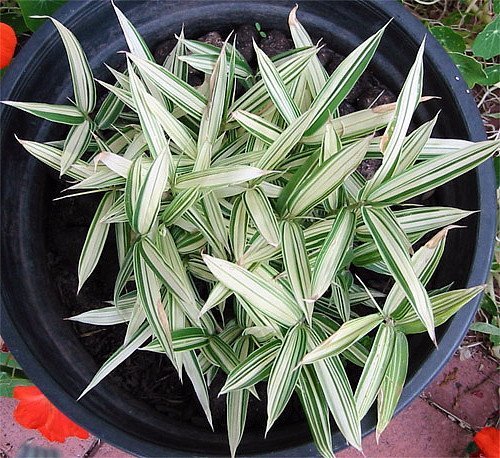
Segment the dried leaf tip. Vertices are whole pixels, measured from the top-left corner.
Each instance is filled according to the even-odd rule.
[[[441,240],[445,239],[449,231],[456,228],[466,228],[466,226],[456,225],[451,225],[447,226],[441,230],[425,244],[425,247],[429,249],[435,249],[437,246],[441,241]]]
[[[298,9],[298,4],[295,4],[294,8],[290,11],[288,19],[288,23],[290,27],[295,26],[298,24],[298,19],[297,21],[296,13]]]

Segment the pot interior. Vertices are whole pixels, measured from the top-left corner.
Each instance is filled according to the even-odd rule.
[[[8,110],[3,120],[2,186],[2,235],[3,287],[8,288],[6,306],[18,332],[34,357],[55,380],[38,382],[56,404],[63,399],[66,410],[97,435],[138,453],[155,455],[159,450],[176,449],[191,453],[228,453],[224,430],[211,431],[206,425],[173,418],[154,409],[113,382],[113,376],[106,379],[78,403],[74,401],[99,367],[79,339],[72,324],[61,319],[68,317],[67,298],[77,301],[75,289],[62,289],[54,277],[60,257],[73,261],[66,284],[70,286],[76,274],[78,257],[86,233],[80,227],[87,227],[97,201],[91,197],[81,197],[63,202],[53,202],[61,188],[57,175],[31,157],[14,141],[14,132],[21,138],[41,141],[58,140],[65,134],[65,128],[41,121],[20,111]],[[287,15],[293,4],[289,2],[187,2],[171,2],[124,2],[119,5],[143,35],[152,49],[159,43],[179,32],[183,23],[187,37],[195,38],[214,30],[226,31],[243,24],[259,22],[264,30],[278,29],[287,30]],[[345,55],[389,20],[372,3],[336,2],[304,2],[299,9],[299,19],[314,37],[322,37],[329,47]],[[42,43],[30,43],[24,55],[30,72],[22,75],[9,97],[15,100],[63,103],[72,93],[69,71],[62,45],[55,32],[44,36]],[[110,5],[93,3],[67,24],[80,39],[98,79],[111,80],[103,61],[116,68],[124,58],[116,52],[127,49]],[[397,94],[416,54],[416,43],[405,34],[400,22],[396,21],[388,29],[371,67],[378,79]],[[453,97],[433,63],[427,61],[424,94],[442,97],[421,106],[415,117],[418,124],[431,119],[438,110],[443,110],[433,136],[466,139],[467,125],[457,110]],[[468,228],[451,232],[442,264],[433,281],[433,286],[438,287],[453,283],[454,288],[465,287],[473,260],[478,216],[472,216],[463,222]],[[239,449],[245,453],[265,453],[303,444],[310,440],[304,420],[292,410],[287,420],[276,425],[264,442],[261,427],[248,427]],[[471,173],[437,190],[434,203],[472,210],[479,208],[477,175]],[[116,268],[110,239],[104,256],[110,263],[101,263],[91,279],[90,291],[112,290]],[[413,380],[434,348],[424,334],[410,338],[410,362],[408,380]],[[374,426],[377,416],[373,409],[364,421],[365,430]],[[65,212],[72,212],[78,227],[60,223],[71,220]],[[335,446],[346,444],[335,428]],[[437,329],[438,339],[446,334],[449,324]],[[422,389],[421,384],[408,396],[413,397]],[[456,253],[460,253],[460,263],[456,262]],[[106,425],[114,430],[113,435],[106,429]],[[110,296],[94,299],[108,300]]]

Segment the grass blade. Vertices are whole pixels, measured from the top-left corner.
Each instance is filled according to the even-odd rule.
[[[78,125],[84,122],[85,118],[84,114],[76,107],[69,105],[52,105],[43,103],[29,102],[3,101],[1,103],[17,108],[36,116],[53,122],[71,125]]]

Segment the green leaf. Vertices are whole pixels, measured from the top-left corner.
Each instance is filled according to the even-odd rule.
[[[364,417],[375,400],[381,385],[392,355],[396,338],[396,334],[392,325],[388,325],[384,323],[380,327],[377,333],[371,350],[369,356],[358,383],[354,396],[356,403],[356,407],[360,419]]]
[[[459,70],[468,86],[471,88],[477,83],[483,80],[486,76],[486,75],[480,62],[479,62],[474,58],[460,53],[450,52],[449,54],[452,59]]]
[[[271,246],[277,247],[279,243],[279,230],[277,220],[268,198],[264,194],[262,190],[258,188],[254,188],[246,191],[243,195],[243,199],[248,213],[260,233]]]
[[[483,68],[486,77],[479,81],[478,83],[485,86],[492,86],[498,84],[500,81],[500,64],[492,64],[494,65],[489,65]]]
[[[340,354],[357,342],[377,326],[383,322],[383,317],[377,313],[352,319],[344,323],[338,330],[319,345],[307,353],[300,364],[310,364],[314,362]]]
[[[225,384],[219,394],[223,394],[232,391],[248,388],[265,379],[269,376],[273,362],[275,359],[281,344],[278,340],[273,340],[253,352],[230,372]]]
[[[488,60],[500,54],[500,16],[496,16],[476,37],[472,45],[472,52],[477,56]]]
[[[286,294],[276,285],[241,267],[236,264],[220,259],[215,258],[207,255],[203,255],[203,259],[213,274],[224,286],[233,291],[251,304],[257,310],[265,316],[279,324],[286,326],[294,326],[303,316],[298,306],[290,295]]]
[[[184,189],[196,187],[206,189],[217,188],[244,183],[267,175],[274,172],[264,170],[250,166],[237,166],[214,167],[204,170],[195,171],[184,174],[178,177],[176,184],[176,189]]]
[[[267,415],[266,436],[267,433],[286,406],[294,390],[301,372],[301,368],[297,368],[298,363],[302,358],[306,350],[306,344],[307,336],[305,328],[300,323],[289,329],[285,336],[280,350],[272,367],[269,379],[267,393],[268,398],[267,405]]]
[[[314,303],[311,299],[311,271],[309,259],[306,251],[305,240],[302,227],[297,222],[285,220],[280,226],[280,238],[282,249],[284,267],[295,299],[301,308],[308,322],[311,323]]]
[[[351,248],[355,229],[356,218],[354,213],[344,208],[339,212],[331,229],[327,235],[315,262],[312,278],[312,298],[316,300],[322,296],[330,286],[341,266],[344,264],[347,254]]]
[[[109,229],[109,225],[101,222],[102,217],[107,213],[113,204],[115,197],[114,192],[108,192],[103,197],[96,211],[88,231],[80,257],[78,267],[78,277],[79,281],[78,288],[78,293],[83,285],[95,268],[98,262],[104,247]]]
[[[376,432],[377,444],[379,441],[379,437],[388,425],[393,416],[403,389],[407,373],[408,361],[409,356],[408,343],[405,335],[401,332],[396,331],[395,335],[394,348],[380,387],[377,404],[378,418]]]
[[[329,416],[326,400],[316,375],[312,367],[304,367],[301,372],[298,383],[298,395],[308,423],[315,444],[322,457],[327,458],[335,458],[332,449],[332,443]]]
[[[479,322],[475,322],[470,326],[470,330],[493,336],[500,337],[500,329],[499,327],[489,323]]]
[[[249,216],[243,201],[241,197],[235,200],[230,216],[229,233],[229,238],[232,250],[235,260],[240,260],[244,254],[246,248],[248,227]]]
[[[49,16],[56,12],[67,0],[19,0],[17,1],[26,26],[33,32],[35,31],[43,24],[44,20],[39,18],[33,18],[30,16]],[[5,22],[4,19],[1,20]]]
[[[211,427],[213,428],[209,397],[207,384],[203,375],[197,355],[193,350],[183,355],[183,363],[185,371],[190,379],[196,394]]]
[[[70,105],[52,105],[43,103],[29,102],[3,101],[1,103],[20,109],[31,114],[53,122],[71,125],[77,125],[83,123],[85,118],[78,108]]]
[[[465,41],[461,35],[453,30],[451,27],[445,26],[433,26],[428,29],[437,40],[447,51],[451,52],[464,53],[466,49]]]
[[[195,204],[199,198],[199,188],[194,187],[192,188],[184,189],[177,194],[167,206],[162,214],[160,218],[167,227],[173,224],[190,208]]]
[[[410,258],[407,249],[407,245],[397,236],[401,231],[400,227],[387,210],[368,207],[362,207],[361,211],[363,219],[373,237],[381,256],[397,283],[403,290],[409,301],[421,320],[425,325],[431,339],[436,344],[435,336],[434,321],[429,298],[425,289],[414,270],[411,264]]]

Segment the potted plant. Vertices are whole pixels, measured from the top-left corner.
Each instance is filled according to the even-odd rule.
[[[155,63],[146,43],[163,24],[173,27],[187,6],[152,4],[149,12],[126,3],[80,10],[75,16],[89,31],[112,13],[125,37],[128,53],[115,57],[115,45],[95,46],[92,65],[120,58],[125,67],[110,70],[116,83],[96,80],[107,92],[97,101],[95,72],[73,32],[53,18],[68,57],[71,80],[44,77],[51,92],[62,86],[61,100],[42,100],[34,87],[37,102],[25,101],[26,90],[37,73],[17,74],[15,62],[4,103],[60,125],[54,128],[29,116],[39,141],[26,140],[29,127],[15,122],[18,115],[6,109],[3,142],[10,142],[15,131],[23,148],[70,179],[70,195],[100,194],[79,258],[77,290],[84,295],[86,281],[101,276],[112,298],[111,304],[75,315],[70,320],[96,325],[127,325],[121,343],[92,378],[94,364],[68,323],[64,327],[44,263],[55,264],[53,250],[46,257],[45,246],[58,246],[61,220],[51,223],[48,242],[43,241],[43,171],[30,160],[3,155],[8,179],[18,178],[20,186],[4,186],[3,256],[9,256],[12,268],[2,271],[2,306],[6,314],[1,326],[9,347],[27,371],[63,411],[108,441],[142,455],[163,455],[177,452],[224,453],[227,447],[221,419],[226,419],[231,455],[240,446],[247,453],[284,449],[286,455],[316,453],[306,446],[290,448],[304,442],[307,422],[318,452],[326,457],[343,444],[340,433],[356,448],[361,448],[362,419],[380,435],[397,408],[418,393],[445,361],[466,329],[474,304],[446,328],[435,329],[481,293],[490,249],[482,244],[494,227],[485,214],[471,218],[477,207],[488,210],[493,195],[491,170],[460,183],[471,183],[477,195],[461,191],[455,179],[490,158],[499,143],[430,138],[438,120],[436,116],[409,132],[416,106],[430,99],[423,96],[425,39],[404,70],[392,59],[385,76],[388,84],[408,71],[396,102],[342,116],[337,109],[373,59],[386,27],[342,50],[347,56],[329,76],[317,57],[319,51],[292,9],[288,19],[295,50],[270,58],[254,44],[258,74],[248,65],[230,34],[219,48],[185,37],[203,30],[218,12],[214,3],[182,17],[185,27],[163,65]],[[173,398],[170,403],[190,407],[186,417],[175,406],[164,415],[106,382],[106,377],[133,353],[161,353],[156,363],[167,364],[168,375],[155,382],[165,384],[169,396],[179,395],[172,375],[191,387],[189,403]],[[284,2],[269,4],[220,2],[232,13],[217,24],[234,26],[243,7],[250,9],[261,30],[289,6]],[[467,100],[445,99],[442,113],[459,123],[467,105]],[[359,11],[335,24],[341,28],[377,11],[382,20],[384,9],[361,3]],[[448,231],[464,218],[480,229],[455,236],[455,249],[450,252]],[[443,75],[428,95],[455,96],[452,75]],[[369,181],[356,170],[365,158],[383,159]],[[422,207],[411,200],[442,185],[434,206]],[[339,8],[312,2],[303,17],[319,21],[317,14]],[[44,47],[47,56],[39,66],[49,72],[51,51],[40,37],[25,48]],[[465,257],[461,268],[443,269],[449,261],[459,245]],[[207,76],[196,88],[187,84],[191,67]],[[106,255],[105,247],[113,226],[116,252]],[[117,258],[118,269],[110,262],[96,270],[100,257]],[[249,407],[254,417],[246,439],[243,435]],[[131,22],[148,26],[145,41]],[[151,368],[142,366],[139,378],[149,379]],[[339,431],[331,437],[330,412]],[[216,430],[198,423],[201,413]],[[41,365],[38,351],[51,351]],[[445,124],[438,133],[446,136],[451,125]],[[463,201],[468,210],[449,207]],[[470,254],[483,249],[483,260]],[[56,249],[74,251],[72,243]],[[255,438],[269,433],[266,442]],[[160,21],[154,16],[164,7]]]

